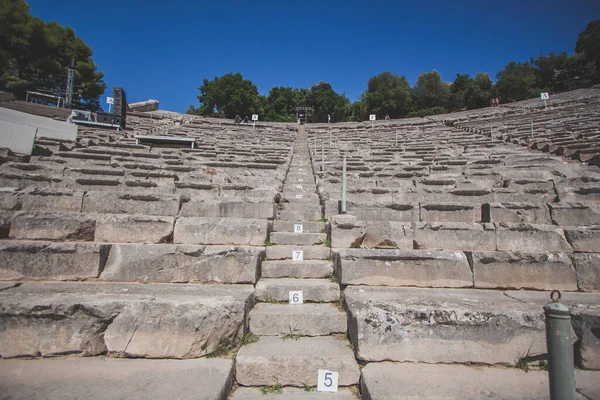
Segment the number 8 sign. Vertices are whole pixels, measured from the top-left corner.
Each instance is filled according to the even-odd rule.
[[[318,370],[318,374],[317,391],[320,392],[338,392],[338,379],[340,373],[326,370]]]

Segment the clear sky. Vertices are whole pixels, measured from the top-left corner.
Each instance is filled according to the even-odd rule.
[[[129,102],[156,99],[160,101],[160,109],[184,112],[190,104],[198,105],[197,90],[205,77],[211,79],[229,72],[240,72],[257,86],[260,93],[266,95],[273,86],[309,87],[320,81],[330,82],[337,92],[345,92],[352,102],[363,92],[370,77],[386,70],[407,77],[413,85],[419,73],[436,69],[445,81],[453,81],[457,73],[489,72],[492,78],[510,61],[524,61],[541,53],[564,52],[573,53],[578,35],[589,21],[600,18],[600,0],[518,0],[482,1],[422,0],[404,1],[308,0],[301,2],[285,0],[254,1],[150,0],[93,1],[89,0],[28,0],[33,15],[71,27],[93,50],[95,63],[105,75],[109,96],[113,86],[123,86]]]

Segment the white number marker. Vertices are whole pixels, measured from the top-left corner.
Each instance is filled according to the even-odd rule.
[[[293,250],[292,258],[293,260],[302,261],[303,259],[303,250],[295,250],[294,252]]]
[[[302,194],[296,194],[296,199],[302,199],[303,195],[302,197]]]
[[[293,305],[302,304],[303,304],[303,291],[289,291],[289,304]]]
[[[298,185],[297,184],[296,189],[303,189],[303,186],[302,185]]]
[[[303,225],[301,224],[294,224],[294,232],[297,233],[303,233]]]
[[[298,179],[298,182],[303,182],[303,179]]]
[[[320,392],[338,392],[338,381],[339,373],[331,371],[323,370],[318,370],[318,374],[317,391]]]

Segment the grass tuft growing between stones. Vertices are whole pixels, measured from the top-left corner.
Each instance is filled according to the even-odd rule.
[[[250,332],[243,337],[242,341],[242,345],[247,345],[253,343],[255,343],[259,341],[259,337]]]
[[[266,295],[264,301],[264,302],[274,304],[286,304],[289,302],[282,300],[277,300],[273,298],[269,295]]]
[[[325,246],[331,248],[331,241],[328,239],[326,239],[325,242]]]
[[[277,383],[271,386],[261,386],[259,389],[263,395],[276,394],[281,394],[283,391],[283,386],[277,380]]]
[[[265,241],[264,245],[267,246],[271,246],[273,245],[269,240],[265,240]]]
[[[301,382],[303,386],[305,392],[315,392],[316,390],[316,386],[311,386],[303,382]]]
[[[289,339],[298,340],[305,335],[299,333],[297,328],[296,327],[292,328],[290,325],[289,330],[290,331],[286,333],[281,337],[284,341]]]
[[[228,343],[222,343],[224,342],[220,343],[216,350],[206,356],[208,358],[219,358],[226,357],[228,354],[232,349],[231,345]]]

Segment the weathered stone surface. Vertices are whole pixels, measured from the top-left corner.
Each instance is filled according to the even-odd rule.
[[[222,245],[227,244],[253,246],[260,246],[264,245],[267,235],[267,229],[268,221],[259,219],[247,218],[229,218],[211,217],[207,218],[197,217],[182,217],[177,219],[175,226],[173,239],[173,243]]]
[[[42,242],[12,241],[2,241],[0,245],[0,280],[32,279],[65,280],[77,280],[97,277],[103,266],[110,246],[90,243],[64,243]]]
[[[529,289],[550,290],[556,289],[563,290],[577,290],[577,278],[575,269],[568,254],[558,253],[478,252],[467,253],[471,258],[473,268],[475,288]]]
[[[323,222],[302,222],[303,228],[303,232],[308,233],[326,233],[326,224]],[[294,232],[294,225],[298,222],[277,220],[273,222],[273,232]]]
[[[304,233],[282,232],[272,232],[270,235],[270,242],[275,245],[275,244],[288,245],[304,245],[308,246],[313,245],[324,245],[327,238],[327,233]]]
[[[265,248],[249,247],[225,246],[162,245],[113,244],[111,248],[102,273],[101,278],[108,281],[129,281],[177,283],[194,282],[241,283],[256,283],[258,267]]]
[[[29,213],[21,212],[15,216],[12,222],[10,234],[10,238],[30,240],[58,240],[81,241],[93,241],[95,232],[96,222],[93,216],[71,213],[57,213],[35,212]]]
[[[323,369],[339,372],[339,386],[348,386],[358,383],[360,373],[353,354],[346,340],[342,340],[332,337],[324,337],[302,338],[298,340],[283,340],[278,337],[272,337],[264,336],[257,342],[244,346],[239,350],[236,360],[236,377],[238,384],[246,386],[271,385],[279,383],[285,386],[305,387],[304,385],[316,386],[318,370]]]
[[[453,251],[396,250],[334,249],[334,258],[336,262],[336,274],[343,285],[371,285],[396,286],[447,287],[473,287],[472,273],[466,256],[463,252]]]
[[[460,222],[471,223],[481,221],[481,212],[480,208],[474,205],[464,204],[450,204],[428,203],[420,203],[420,220],[426,222]]]
[[[414,243],[415,249],[434,250],[479,250],[496,251],[496,240],[495,229],[492,224],[463,223],[459,222],[445,222],[441,223],[429,222],[421,222],[416,224],[414,235]]]
[[[83,199],[83,212],[118,214],[139,214],[152,215],[175,216],[179,213],[180,194],[170,194],[154,193],[150,194],[144,193],[121,193],[109,192],[91,191],[86,193]]]
[[[19,198],[18,193],[14,188],[2,187],[0,189],[0,210],[19,210],[21,207],[21,201]]]
[[[175,285],[124,283],[26,283],[20,286],[0,292],[0,323],[3,328],[0,332],[0,357],[5,358],[28,356],[52,356],[66,354],[98,355],[108,351],[109,355],[133,357],[164,358],[186,358],[203,356],[215,351],[223,343],[236,344],[243,334],[247,312],[253,297],[253,287],[249,285],[215,285],[207,286],[179,284]]]
[[[245,218],[274,219],[276,212],[276,207],[275,203],[258,202],[253,199],[230,198],[230,199],[215,201],[201,201],[193,200],[183,204],[181,211],[181,216],[192,217],[214,217]]]
[[[386,360],[434,363],[477,363],[513,365],[517,356],[528,352],[532,355],[545,353],[545,328],[541,306],[518,301],[498,291],[441,289],[389,288],[364,288],[352,287],[345,290],[345,302],[350,313],[349,334],[357,350],[357,358],[367,361],[382,361]]]
[[[397,221],[366,221],[366,232],[361,247],[364,248],[391,249],[396,248],[406,250],[413,250],[414,227],[412,223],[401,222]]]
[[[391,205],[375,207],[355,206],[348,206],[348,212],[363,221],[391,221],[414,222],[419,221],[419,208],[418,204],[394,204]]]
[[[85,398],[91,400],[119,399],[142,400],[153,398],[217,400],[226,400],[233,381],[233,360],[223,359],[164,360],[124,360],[100,358],[78,358],[80,359],[4,360],[0,361],[0,385],[3,389],[2,399],[25,399],[72,400]]]
[[[333,272],[333,265],[331,261],[323,260],[306,260],[302,261],[286,260],[282,260],[280,261],[263,261],[261,265],[261,276],[264,278],[283,278],[287,277],[292,278],[326,278],[331,276]]]
[[[481,399],[510,400],[519,400],[523,399],[542,400],[548,399],[548,381],[547,372],[539,371],[531,371],[527,373],[518,369],[509,369],[463,366],[459,365],[435,365],[383,362],[385,363],[371,363],[362,369],[361,391],[365,400],[380,400],[421,399],[425,400],[452,399],[477,400]],[[443,377],[443,379],[432,379],[432,377]],[[579,382],[579,373],[575,381]]]
[[[321,211],[287,211],[279,211],[277,215],[279,219],[287,221],[297,221],[301,222],[306,221],[313,221],[313,222],[321,220],[322,216]]]
[[[138,243],[167,243],[172,241],[173,231],[173,227],[175,220],[173,217],[136,215],[116,215],[106,214],[98,217],[96,224],[95,239],[96,242]]]
[[[569,243],[573,248],[574,251],[581,252],[596,252],[600,251],[600,225],[592,226],[579,228],[575,227],[564,227],[565,236]]]
[[[337,393],[329,393],[307,392],[302,388],[285,387],[281,394],[269,394],[268,398],[271,399],[302,400],[319,400],[324,398],[338,400],[355,400],[358,398],[348,389],[340,388]],[[232,394],[231,400],[262,400],[265,396],[258,388],[240,387]]]
[[[600,253],[591,253],[585,254],[581,253],[577,253],[572,255],[577,275],[577,280],[580,291],[600,291]]]
[[[340,214],[332,217],[331,222],[331,241],[332,247],[343,248],[360,247],[364,239],[366,231],[366,223],[354,216],[349,214]]]
[[[262,279],[257,282],[255,294],[257,300],[262,301],[274,300],[275,301],[289,301],[289,291],[303,291],[303,297],[305,302],[334,302],[338,300],[340,296],[340,289],[338,284],[329,280],[317,279],[300,279],[283,278],[279,279]]]
[[[524,224],[509,224],[502,223],[496,224],[496,238],[498,251],[511,251],[537,253],[546,252],[553,252],[557,253],[564,252],[572,252],[572,248],[565,238],[563,229],[548,225]]]
[[[8,238],[10,231],[12,223],[15,217],[19,211],[12,211],[0,210],[0,238]]]
[[[600,225],[600,205],[591,203],[554,203],[549,205],[552,220],[555,224],[563,226],[579,226]]]
[[[540,224],[551,224],[551,221],[548,208],[545,203],[519,203],[484,203],[481,209],[483,222],[510,223],[519,224],[523,223]]]
[[[304,259],[306,260],[310,259],[323,260],[330,257],[330,248],[317,246],[295,246],[280,245],[276,246],[268,246],[266,249],[266,255],[268,260],[275,260],[292,259],[292,252],[296,250],[302,250]]]
[[[291,332],[308,336],[320,336],[346,332],[346,314],[333,305],[329,304],[305,304],[297,305],[257,303],[250,313],[249,323],[251,333],[258,335],[271,335],[280,336]]]
[[[63,212],[73,212],[77,213],[81,211],[82,206],[83,192],[65,189],[36,189],[25,193],[22,198],[22,210]]]

